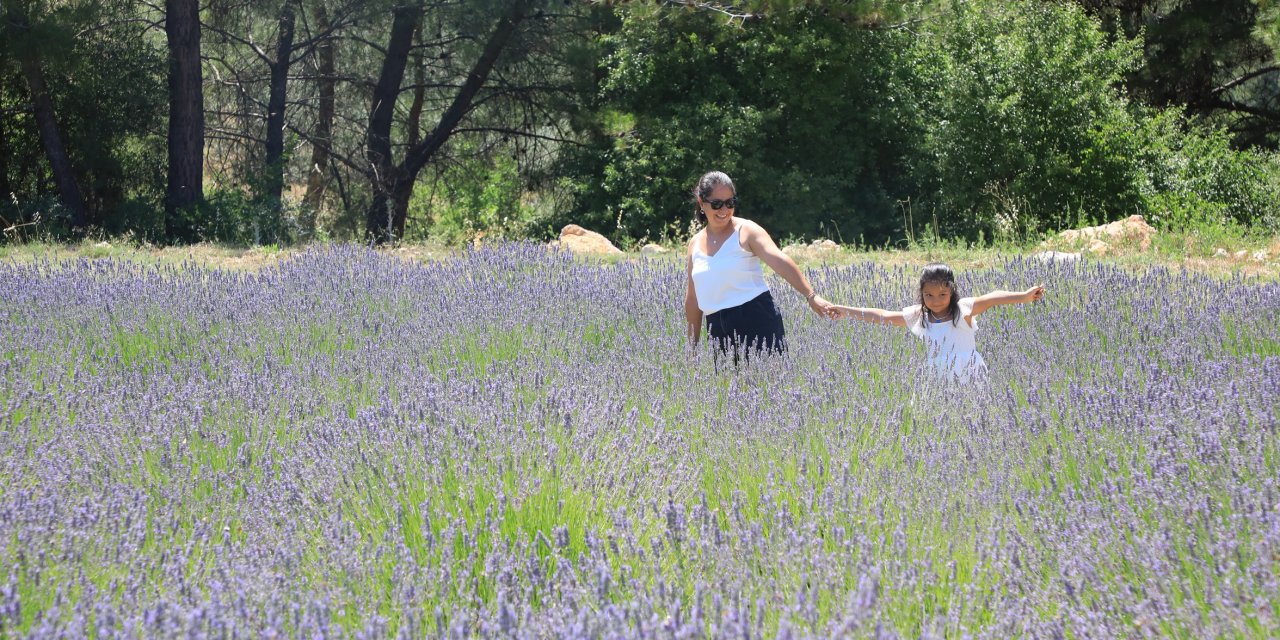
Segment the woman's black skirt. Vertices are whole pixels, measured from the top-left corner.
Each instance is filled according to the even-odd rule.
[[[706,320],[709,335],[718,351],[732,355],[735,365],[741,358],[748,359],[753,353],[781,353],[786,351],[785,332],[782,316],[770,293],[767,291],[741,305],[724,309],[707,315]]]

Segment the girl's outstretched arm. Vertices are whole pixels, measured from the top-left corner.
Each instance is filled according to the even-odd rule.
[[[999,290],[991,292],[975,298],[971,316],[977,316],[994,306],[1009,304],[1017,304],[1034,302],[1042,299],[1045,293],[1044,285],[1038,285],[1025,291],[1017,292]]]
[[[890,324],[903,327],[908,326],[902,311],[892,311],[876,308],[860,308],[833,304],[832,308],[835,313],[835,317],[863,321],[878,324]]]

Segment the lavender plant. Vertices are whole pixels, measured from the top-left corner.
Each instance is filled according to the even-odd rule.
[[[0,265],[0,637],[976,637],[1267,637],[1280,633],[1280,448],[1280,286],[1156,269],[1134,274],[1091,262],[1058,266],[1019,259],[961,276],[965,291],[1043,281],[1052,299],[985,315],[979,336],[992,373],[986,386],[951,387],[924,374],[922,346],[901,331],[813,318],[794,297],[782,296],[791,352],[728,372],[684,343],[681,265],[661,260],[594,264],[528,244],[508,244],[419,265],[351,246],[314,250],[254,274],[104,260]],[[832,300],[909,304],[916,272],[862,263],[814,270],[810,280]]]

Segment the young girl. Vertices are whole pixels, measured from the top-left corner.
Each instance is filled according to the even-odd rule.
[[[1020,292],[999,290],[977,297],[959,297],[953,272],[947,265],[936,263],[926,266],[920,279],[919,290],[919,303],[905,308],[900,312],[874,308],[866,308],[832,305],[834,316],[876,323],[887,323],[908,328],[910,332],[926,341],[929,352],[929,363],[936,372],[965,381],[985,373],[985,362],[976,349],[976,318],[990,308],[997,305],[1033,302],[1043,298],[1045,290],[1042,285]]]

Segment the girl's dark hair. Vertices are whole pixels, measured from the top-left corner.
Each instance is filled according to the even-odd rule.
[[[732,189],[736,196],[736,189],[731,178],[725,173],[718,171],[711,171],[706,173],[701,177],[693,190],[695,209],[695,219],[702,225],[707,225],[707,219],[698,202],[709,198],[715,189],[720,186],[726,185]]]
[[[924,303],[923,292],[925,284],[939,284],[947,286],[950,291],[948,313],[954,326],[957,322],[959,311],[958,301],[960,297],[957,287],[954,273],[951,268],[942,263],[934,263],[926,265],[920,279],[918,296],[921,309],[924,326],[926,330],[936,318]]]

